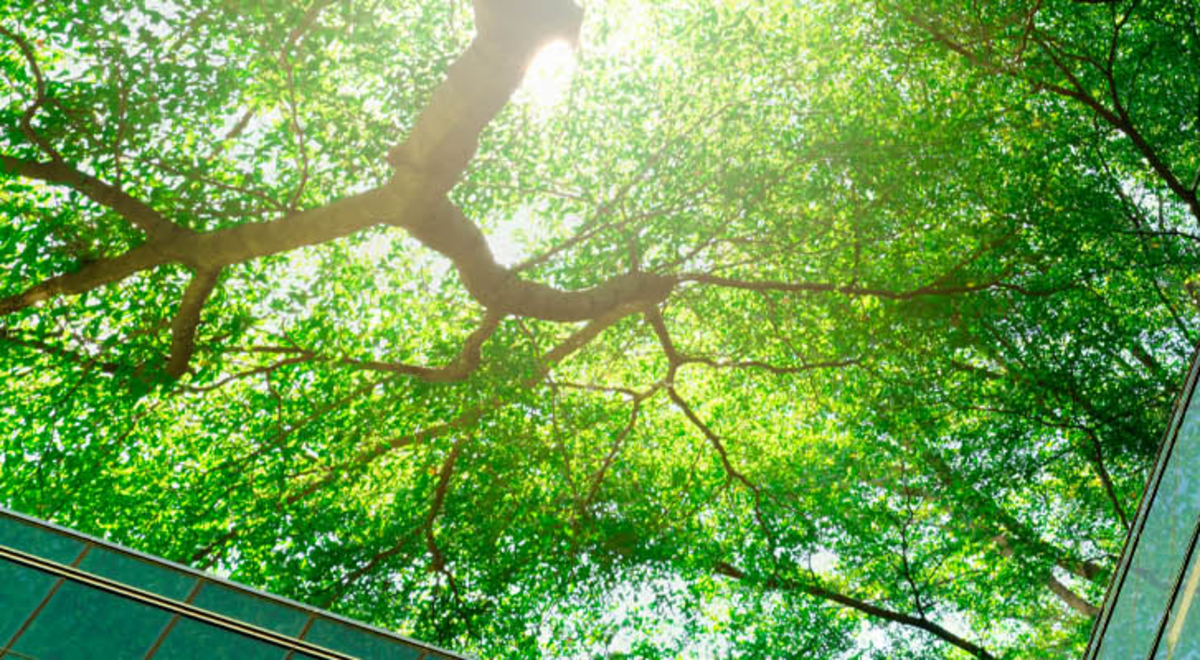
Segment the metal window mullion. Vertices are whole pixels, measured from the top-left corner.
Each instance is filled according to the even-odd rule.
[[[1154,469],[1149,478],[1133,526],[1127,533],[1125,547],[1115,572],[1110,578],[1110,582],[1100,614],[1091,632],[1085,660],[1098,660],[1116,605],[1124,589],[1125,581],[1140,543],[1142,534],[1156,501],[1159,487],[1166,473],[1195,392],[1200,373],[1200,345],[1192,354],[1192,363],[1183,389],[1180,393],[1164,442],[1160,446]]]
[[[1171,593],[1164,611],[1161,616],[1152,647],[1146,657],[1147,660],[1152,660],[1155,656],[1164,636],[1167,627],[1171,620],[1171,615],[1174,609],[1181,588],[1187,576],[1190,567],[1194,570],[1200,570],[1200,565],[1192,566],[1195,559],[1195,554],[1197,546],[1200,541],[1200,517],[1194,525],[1189,544],[1182,563],[1176,574]]]
[[[143,660],[151,660],[156,654],[169,635],[177,624],[181,617],[180,613],[174,613],[157,638],[145,655]],[[191,589],[185,598],[183,602],[187,604],[191,604],[198,594],[205,582],[202,578],[197,578],[196,583]]]
[[[9,655],[15,645],[40,614],[65,581],[65,577],[61,577],[52,585],[45,596],[7,642],[4,647],[0,648],[0,658]],[[85,543],[81,551],[72,562],[70,567],[77,567],[93,547],[91,543]]]
[[[112,594],[170,612],[284,649],[294,650],[321,660],[357,660],[355,657],[314,645],[308,642],[255,626],[227,616],[212,612],[150,592],[142,590],[105,578],[3,546],[0,546],[0,558],[10,560],[16,563]]]
[[[22,524],[63,536],[145,562],[203,580],[207,584],[220,585],[241,593],[260,598],[308,613],[318,620],[325,620],[347,626],[359,633],[381,638],[388,642],[424,652],[430,658],[457,658],[464,660],[469,658],[445,649],[355,620],[316,608],[310,605],[285,598],[205,573],[194,568],[129,548],[67,528],[0,506],[0,518],[7,518]]]
[[[315,614],[309,612],[309,616],[297,637],[299,639],[304,639],[318,618]],[[293,660],[295,650],[291,650],[284,656],[284,660]]]

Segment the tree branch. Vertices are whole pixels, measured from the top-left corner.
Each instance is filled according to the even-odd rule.
[[[729,563],[719,562],[714,567],[714,573],[734,579],[749,585],[777,591],[797,591],[818,598],[836,603],[843,606],[883,620],[916,628],[925,631],[958,648],[984,660],[995,660],[993,656],[982,647],[958,636],[941,626],[926,619],[891,610],[845,594],[825,588],[817,584],[809,584],[789,579],[772,577],[759,581],[753,580],[741,570]]]
[[[479,134],[508,100],[521,81],[529,63],[542,45],[556,39],[576,41],[582,20],[582,11],[569,0],[473,0],[477,35],[468,48],[449,68],[446,81],[437,88],[405,141],[389,149],[387,159],[396,171],[396,179],[416,177],[427,180],[424,195],[430,197],[441,196],[450,190],[476,151]]]
[[[483,345],[497,329],[502,318],[501,314],[489,312],[478,328],[469,335],[456,359],[449,364],[441,367],[429,367],[392,362],[354,360],[347,358],[336,361],[340,364],[345,364],[369,370],[406,374],[431,383],[445,383],[461,381],[466,378],[478,368],[481,362],[481,350]]]
[[[1074,89],[1038,78],[1027,72],[1004,64],[998,63],[958,42],[929,21],[910,13],[905,13],[907,20],[930,35],[948,49],[960,55],[969,62],[993,74],[999,74],[1027,82],[1036,90],[1046,90],[1063,97],[1075,100],[1094,112],[1096,116],[1125,135],[1155,173],[1188,207],[1193,216],[1200,221],[1200,199],[1175,174],[1145,137],[1133,124],[1123,106],[1118,103],[1115,110],[1108,108],[1090,94],[1062,59],[1057,49],[1035,32],[1031,39],[1046,52],[1054,66],[1065,76]],[[1110,93],[1116,100],[1114,82],[1106,71]],[[1108,0],[1091,0],[1097,3]],[[1075,0],[1080,3],[1090,0]]]
[[[194,274],[185,291],[172,323],[172,339],[169,357],[166,367],[167,374],[174,378],[178,378],[186,372],[188,364],[195,349],[195,336],[200,320],[200,314],[207,299],[215,287],[220,270],[206,271],[201,270]]]
[[[804,363],[794,367],[786,367],[774,365],[758,360],[724,361],[705,356],[681,355],[679,361],[680,366],[688,364],[701,364],[716,369],[757,369],[766,371],[776,375],[783,375],[801,373],[812,370],[840,368],[856,366],[862,363],[861,359],[855,358],[839,360],[828,360]]]
[[[0,171],[55,184],[65,185],[95,202],[116,212],[123,218],[142,231],[151,241],[165,238],[180,232],[189,231],[167,219],[159,212],[115,186],[104,182],[69,165],[64,161],[39,162],[0,155]]]
[[[384,440],[362,449],[347,461],[326,468],[323,475],[304,486],[299,490],[286,498],[288,504],[300,500],[323,488],[337,479],[345,470],[362,469],[392,451],[404,447],[422,443],[456,429],[463,428],[476,422],[485,414],[504,405],[503,400],[493,398],[474,407],[467,409],[450,421],[432,426],[413,433]],[[589,343],[604,330],[624,316],[622,312],[616,311],[591,322],[568,337],[540,358],[535,374],[520,382],[522,386],[531,387],[542,381],[554,365]]]
[[[86,292],[107,284],[122,280],[138,272],[163,264],[167,261],[156,248],[148,244],[130,250],[119,256],[90,263],[75,272],[52,277],[19,293],[0,299],[0,316],[6,315],[60,295],[72,295]]]
[[[431,505],[424,522],[423,527],[426,546],[431,556],[432,566],[435,571],[441,572],[445,571],[445,564],[444,557],[437,545],[434,535],[434,524],[441,512],[447,495],[454,467],[465,443],[465,439],[460,437],[453,442],[449,453],[443,462],[438,474],[438,480]]]
[[[645,273],[624,274],[584,291],[564,291],[521,279],[496,263],[480,230],[443,196],[474,152],[477,134],[507,99],[523,75],[525,65],[542,43],[551,38],[575,38],[580,18],[579,9],[565,0],[538,0],[515,8],[516,0],[479,1],[477,5],[479,36],[453,66],[405,142],[390,152],[398,173],[384,186],[270,222],[248,223],[210,233],[181,235],[155,245],[155,258],[144,258],[127,268],[92,269],[92,277],[74,277],[0,301],[0,314],[8,313],[58,294],[78,292],[163,263],[179,261],[198,269],[213,269],[336,239],[382,223],[402,227],[423,243],[451,259],[470,293],[483,305],[498,312],[564,322],[598,319],[621,307],[626,313],[663,300],[676,283],[672,278]]]
[[[650,307],[644,313],[645,318],[655,333],[668,359],[669,365],[669,372],[665,382],[665,389],[670,399],[686,418],[707,440],[717,453],[727,477],[727,482],[738,481],[751,493],[754,500],[754,514],[757,522],[773,548],[776,544],[774,532],[768,524],[762,509],[762,489],[754,483],[732,464],[723,441],[708,425],[704,423],[685,400],[679,395],[674,386],[674,375],[681,363],[682,357],[675,347],[658,307]]]
[[[983,514],[995,522],[1024,548],[1048,561],[1052,561],[1061,568],[1086,580],[1095,580],[1103,573],[1103,569],[1095,563],[1077,557],[1068,551],[1057,547],[1041,538],[1022,524],[1014,516],[977,488],[963,482],[944,459],[934,451],[915,448],[911,441],[902,441],[906,448],[916,451],[919,457],[929,465],[938,481],[951,493],[963,490],[978,521],[978,515]]]
[[[789,282],[771,281],[748,281],[702,273],[691,273],[678,276],[678,283],[694,282],[716,286],[753,291],[774,291],[798,293],[818,293],[831,292],[854,296],[872,296],[885,299],[898,300],[909,300],[929,296],[956,295],[976,292],[996,288],[1007,288],[1025,292],[1014,285],[1007,285],[998,280],[994,280],[977,284],[941,287],[934,285],[929,285],[908,291],[896,291],[885,289],[826,283]],[[1043,292],[1029,292],[1035,296]]]
[[[119,364],[108,362],[96,362],[97,358],[82,355],[61,347],[46,342],[39,339],[22,336],[9,329],[0,327],[0,342],[6,342],[82,365],[86,368],[93,365],[104,373],[113,374],[117,373],[121,368]]]
[[[1051,592],[1072,609],[1089,618],[1095,617],[1099,613],[1099,609],[1055,578],[1052,572],[1048,571],[1044,577],[1044,582]],[[993,539],[999,547],[1002,555],[1006,557],[1012,557],[1014,553],[1006,535],[1000,534]]]

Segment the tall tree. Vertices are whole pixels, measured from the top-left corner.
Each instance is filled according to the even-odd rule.
[[[1200,35],[1196,8],[1183,1],[840,2],[720,4],[687,0],[576,6],[565,0],[252,2],[106,0],[10,4],[0,15],[0,347],[0,502],[178,560],[230,572],[235,579],[487,657],[692,656],[915,658],[1074,657],[1082,649],[1197,333]]]

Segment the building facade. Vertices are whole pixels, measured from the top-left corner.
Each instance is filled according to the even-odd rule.
[[[1200,579],[1197,542],[1200,537],[1200,398],[1196,394],[1200,358],[1195,358],[1157,459],[1103,607],[1095,625],[1085,660],[1200,660],[1200,602],[1196,602]]]
[[[7,660],[193,660],[235,659],[241,660],[429,660],[461,657],[418,641],[378,629],[41,521],[0,508],[0,659]]]

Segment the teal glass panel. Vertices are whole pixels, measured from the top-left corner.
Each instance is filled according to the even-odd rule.
[[[218,658],[226,658],[242,660],[282,660],[287,654],[287,650],[264,641],[255,639],[201,622],[182,617],[167,636],[154,657],[155,660],[210,660]]]
[[[354,628],[333,620],[320,618],[313,625],[304,639],[314,644],[369,660],[417,660],[421,655],[421,650],[365,630]]]
[[[1196,561],[1200,553],[1193,551],[1189,568],[1181,584],[1155,655],[1155,660],[1200,660],[1200,562]]]
[[[82,551],[83,543],[79,540],[32,525],[4,515],[0,515],[0,544],[20,551],[63,564],[71,564]]]
[[[1146,657],[1151,653],[1159,625],[1167,610],[1177,575],[1184,566],[1194,526],[1200,515],[1200,472],[1194,468],[1200,461],[1200,396],[1192,396],[1170,454],[1167,459],[1156,491],[1148,492],[1146,496],[1153,496],[1138,543],[1130,560],[1129,568],[1112,609],[1112,613],[1096,657],[1100,660],[1127,660]]]
[[[6,560],[0,560],[0,648],[8,642],[27,618],[50,591],[57,578]]]
[[[63,584],[13,647],[17,652],[47,660],[82,660],[86,658],[102,658],[106,660],[141,660],[171,617],[167,612],[86,586],[68,581]]]
[[[92,548],[79,565],[82,570],[140,589],[178,600],[184,600],[198,580],[196,577],[159,565],[152,564],[130,555],[102,548]]]
[[[303,628],[309,617],[307,612],[248,593],[232,589],[219,583],[206,581],[192,602],[195,606],[233,618],[255,626],[290,636],[296,636]]]

